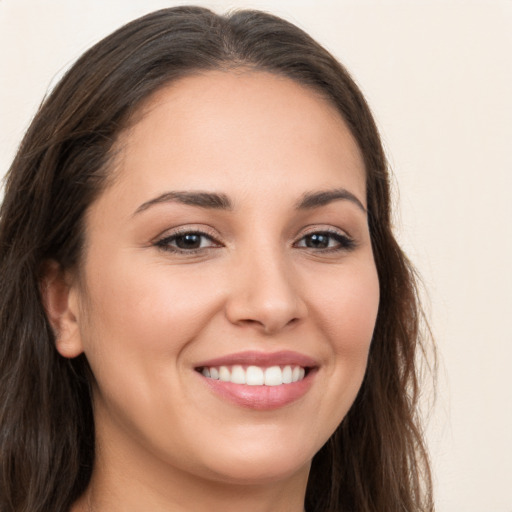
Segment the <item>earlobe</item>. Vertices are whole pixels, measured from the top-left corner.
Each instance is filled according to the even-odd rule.
[[[40,283],[42,299],[47,317],[54,332],[56,349],[64,358],[75,358],[83,352],[82,342],[78,323],[79,315],[77,291],[68,273],[63,270],[58,262],[51,260],[47,260],[42,267],[42,274]]]

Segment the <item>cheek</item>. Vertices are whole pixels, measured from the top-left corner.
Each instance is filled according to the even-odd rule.
[[[168,346],[170,336],[179,332],[186,339],[188,334],[192,335],[193,329],[216,303],[217,295],[211,279],[204,278],[196,272],[185,272],[181,269],[158,263],[146,264],[142,266],[113,264],[89,280],[90,286],[88,293],[93,298],[91,306],[94,311],[94,321],[104,332],[117,330],[133,334],[129,338],[137,339],[148,348],[146,344],[151,340],[158,342],[159,337],[150,334],[165,333],[165,341]]]
[[[368,355],[376,320],[379,303],[379,282],[373,259],[369,259],[360,263],[335,267],[322,274],[317,274],[314,287],[309,286],[309,312],[314,328],[313,335],[320,335],[319,350],[322,355],[322,371],[319,375],[322,389],[315,416],[321,420],[311,423],[311,428],[317,432],[318,448],[334,432],[348,412],[358,393],[366,371]]]
[[[87,266],[95,271],[87,274],[87,301],[86,314],[81,323],[81,330],[84,349],[97,383],[97,414],[104,418],[107,410],[137,430],[137,417],[153,418],[156,424],[167,425],[167,417],[158,418],[156,411],[162,410],[162,404],[167,404],[170,410],[179,410],[187,404],[180,402],[184,397],[178,396],[169,404],[169,389],[180,389],[180,370],[186,357],[187,350],[201,332],[218,309],[218,283],[206,278],[203,271],[183,268],[159,262],[141,262],[132,257],[118,256],[110,261],[92,253]],[[146,426],[151,432],[153,427]]]
[[[335,413],[336,418],[333,423],[334,428],[339,424],[348,411],[358,392],[366,371],[368,355],[379,306],[379,285],[377,273],[372,260],[367,264],[339,273],[336,279],[330,280],[330,285],[319,298],[317,311],[318,316],[317,325],[323,326],[325,337],[330,346],[330,362],[326,366],[328,373],[328,381],[333,391],[329,405]]]
[[[318,300],[318,310],[321,315],[321,322],[324,326],[333,344],[335,350],[341,354],[357,353],[368,349],[374,329],[379,303],[379,285],[377,273],[373,263],[350,269],[331,279],[327,289],[320,294]]]
[[[161,262],[133,264],[133,257],[130,264],[121,257],[109,262],[91,257],[89,268],[96,269],[88,275],[87,304],[87,317],[81,326],[82,338],[85,353],[98,380],[108,377],[108,381],[126,382],[134,379],[129,375],[140,374],[140,387],[156,378],[155,372],[168,372],[170,365],[176,367],[183,362],[187,347],[191,344],[219,308],[218,285],[209,275],[209,280],[197,270],[184,271],[178,266],[171,266]]]

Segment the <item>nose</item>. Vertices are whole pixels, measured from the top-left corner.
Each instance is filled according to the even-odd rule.
[[[226,304],[226,316],[231,323],[241,326],[251,326],[268,335],[276,333],[287,327],[297,323],[307,315],[307,307],[299,290],[299,286],[292,265],[275,255],[252,253],[250,257],[242,258],[232,267],[230,294]]]

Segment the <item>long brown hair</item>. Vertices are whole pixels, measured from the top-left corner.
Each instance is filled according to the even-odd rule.
[[[361,148],[366,167],[368,220],[380,285],[381,300],[365,378],[360,391],[346,418],[313,460],[306,496],[307,512],[356,512],[433,511],[432,492],[428,459],[417,414],[419,388],[417,356],[425,350],[419,327],[421,318],[413,269],[397,244],[391,230],[389,177],[385,156],[372,115],[362,94],[345,69],[324,49],[296,26],[274,16],[256,11],[239,11],[224,17],[197,6],[163,9],[131,22],[89,49],[72,67],[42,105],[23,140],[7,176],[5,198],[0,213],[0,504],[1,512],[65,512],[87,487],[94,462],[94,426],[89,385],[90,371],[84,355],[69,361],[56,353],[54,335],[45,314],[39,289],[41,266],[51,258],[67,269],[79,265],[84,241],[84,213],[105,186],[115,141],[145,99],[166,84],[195,71],[243,66],[279,74],[320,92],[335,105]]]

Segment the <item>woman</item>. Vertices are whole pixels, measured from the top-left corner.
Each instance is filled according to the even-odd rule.
[[[412,511],[433,509],[427,456],[416,414],[418,385],[415,355],[421,345],[413,271],[391,233],[389,187],[385,159],[371,112],[347,72],[322,48],[294,25],[264,13],[243,11],[222,17],[202,8],[186,7],[161,10],[130,23],[96,45],[79,59],[43,104],[24,139],[8,176],[0,223],[1,269],[0,502],[2,511],[229,510],[264,511]]]

